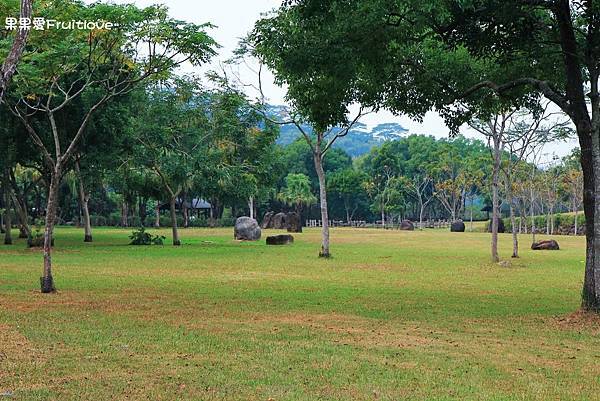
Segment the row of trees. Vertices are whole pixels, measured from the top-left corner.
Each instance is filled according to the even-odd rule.
[[[285,147],[274,145],[278,127],[265,125],[261,131],[256,126],[267,123],[239,93],[221,90],[205,90],[197,80],[177,79],[148,87],[129,100],[129,107],[136,110],[135,116],[124,107],[119,118],[120,135],[103,136],[100,143],[87,142],[87,151],[80,153],[61,183],[58,196],[58,221],[79,223],[84,229],[84,241],[92,242],[92,225],[172,225],[173,243],[179,244],[179,225],[217,225],[223,216],[260,216],[265,212],[292,209],[305,218],[318,218],[319,179],[314,167],[311,149],[302,138]],[[331,150],[324,166],[327,187],[330,193],[329,211],[331,218],[349,223],[353,220],[380,221],[383,226],[390,226],[405,219],[414,220],[422,229],[425,219],[465,220],[482,219],[487,215],[481,210],[491,210],[492,188],[492,154],[484,142],[460,137],[451,140],[412,135],[375,148],[367,155],[353,160],[342,149]],[[530,227],[527,217],[546,213],[548,217],[547,233],[553,233],[552,216],[557,212],[572,210],[577,213],[581,205],[582,172],[577,169],[576,153],[558,163],[540,167],[525,160],[515,160],[508,151],[503,151],[498,195],[504,215],[518,220],[516,233],[540,231],[541,227]],[[3,202],[15,211],[4,215],[9,219],[14,215],[22,237],[31,237],[30,223],[44,216],[42,211],[47,203],[47,182],[41,167],[26,167],[28,153],[17,148],[9,153],[14,161],[7,169],[9,187],[2,191],[11,200]],[[192,199],[209,199],[210,213],[199,218],[191,215]],[[108,133],[111,125],[106,121],[99,129]],[[13,139],[24,133],[12,130]],[[167,209],[169,217],[163,216],[161,209]],[[6,130],[4,139],[12,138]]]
[[[10,46],[3,40],[2,95],[2,182],[5,208],[15,210],[24,236],[30,236],[28,213],[45,218],[43,292],[53,292],[51,243],[65,181],[73,182],[87,241],[92,241],[90,205],[95,192],[119,193],[124,222],[133,203],[144,218],[149,199],[169,202],[174,245],[180,244],[176,212],[177,202],[198,194],[208,198],[217,217],[226,203],[237,209],[241,203],[255,217],[257,206],[282,202],[296,208],[318,202],[323,226],[321,256],[329,257],[329,200],[338,198],[347,220],[361,213],[377,213],[384,225],[394,218],[413,217],[422,224],[425,215],[463,218],[468,204],[490,198],[492,217],[492,258],[498,261],[497,234],[502,198],[509,209],[517,257],[516,217],[547,210],[549,217],[558,206],[558,182],[568,183],[574,211],[580,202],[575,199],[583,178],[588,247],[583,305],[595,309],[600,302],[600,284],[593,273],[600,269],[595,245],[599,240],[595,195],[599,193],[598,150],[600,103],[596,88],[600,73],[594,61],[600,44],[597,10],[589,4],[571,8],[567,0],[535,2],[414,2],[378,0],[330,0],[327,7],[317,0],[290,0],[261,20],[240,47],[237,60],[253,56],[273,71],[278,84],[286,84],[289,115],[282,119],[270,117],[265,95],[251,101],[228,79],[211,73],[209,89],[198,79],[176,77],[172,72],[183,63],[205,64],[219,48],[206,32],[210,25],[195,25],[171,19],[162,5],[141,9],[131,5],[41,3],[35,13],[58,20],[111,20],[117,28],[103,31],[61,30],[26,33],[20,30]],[[366,112],[383,108],[419,119],[430,109],[440,112],[454,133],[466,122],[483,135],[488,144],[464,140],[438,141],[423,136],[382,145],[362,160],[353,161],[333,146]],[[581,143],[581,172],[553,173],[540,189],[530,185],[541,173],[535,163],[543,144],[568,134],[566,123],[550,123],[544,96],[574,124]],[[295,125],[303,140],[282,151],[273,147],[278,125]],[[281,161],[296,149],[306,162],[302,172]],[[529,190],[529,203],[517,201],[524,187]],[[31,14],[30,2],[22,1],[21,15]],[[360,104],[358,113],[350,117],[349,106]],[[9,87],[18,59],[25,55]],[[589,90],[591,109],[587,107],[584,89]],[[35,209],[29,206],[29,197],[36,197]],[[279,165],[286,174],[273,174]],[[343,169],[332,166],[346,160]]]
[[[204,63],[215,53],[216,44],[206,32],[207,25],[198,26],[169,18],[166,7],[156,6],[140,9],[132,5],[95,4],[88,7],[78,2],[60,3],[40,3],[35,12],[41,16],[58,20],[103,20],[115,23],[116,29],[97,31],[73,30],[31,31],[26,39],[19,29],[13,47],[20,47],[26,54],[26,62],[22,62],[3,100],[3,126],[6,155],[3,159],[4,187],[8,188],[10,165],[17,162],[15,149],[22,145],[35,151],[26,152],[28,160],[20,160],[25,165],[36,165],[47,185],[44,239],[44,271],[41,281],[41,292],[54,292],[52,270],[52,240],[58,205],[58,190],[63,177],[73,169],[81,170],[78,162],[86,153],[86,139],[101,141],[104,132],[117,133],[121,128],[118,119],[123,117],[122,113],[112,113],[110,109],[116,109],[141,86],[159,80],[165,80],[177,66],[187,62],[197,65]],[[6,59],[9,69],[18,62],[12,49]],[[8,196],[4,201],[9,205],[12,201]],[[7,15],[13,14],[9,4]],[[20,135],[24,130],[27,141]],[[3,78],[3,85],[9,82]]]

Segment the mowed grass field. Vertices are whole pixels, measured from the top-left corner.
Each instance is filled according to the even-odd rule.
[[[559,237],[560,252],[530,252],[530,236],[522,236],[522,259],[510,260],[510,235],[500,235],[502,255],[511,262],[510,267],[489,264],[489,233],[449,233],[444,230],[407,232],[358,229],[332,230],[332,260],[317,259],[320,237],[317,228],[297,235],[294,246],[267,247],[264,242],[244,243],[232,241],[232,229],[182,229],[183,246],[127,247],[130,230],[95,229],[93,244],[83,244],[80,229],[60,228],[56,231],[55,276],[58,294],[40,295],[41,252],[26,249],[22,239],[13,246],[0,246],[0,400],[300,400],[600,400],[600,319],[578,312],[584,265],[584,238]]]

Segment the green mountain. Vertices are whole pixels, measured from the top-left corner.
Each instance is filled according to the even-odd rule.
[[[338,139],[334,145],[335,148],[340,148],[353,157],[360,156],[367,153],[374,147],[380,145],[386,141],[396,140],[408,134],[408,130],[401,125],[396,123],[383,123],[370,128],[365,124],[360,122],[355,124],[346,136]],[[293,124],[280,126],[280,134],[277,143],[285,146],[295,141],[301,134],[299,130]],[[269,113],[274,118],[283,121],[286,119],[287,113],[285,106],[270,106]],[[310,132],[311,128],[306,125],[302,125],[303,130]]]

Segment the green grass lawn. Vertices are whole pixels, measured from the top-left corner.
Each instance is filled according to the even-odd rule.
[[[557,252],[530,252],[528,236],[522,236],[522,257],[505,267],[489,264],[489,235],[484,233],[451,233],[444,231],[406,232],[360,229],[335,229],[332,233],[332,260],[318,260],[319,230],[297,234],[294,246],[268,248],[263,242],[239,243],[232,240],[232,229],[182,229],[183,246],[127,247],[129,230],[95,229],[93,245],[81,243],[83,232],[74,228],[57,229],[54,276],[59,293],[40,295],[41,253],[26,249],[22,239],[13,246],[0,246],[0,393],[11,392],[14,400],[111,400],[116,399],[161,400],[600,400],[600,320],[578,312],[584,265],[584,237],[557,237],[562,249]],[[501,235],[501,253],[509,260],[511,242],[509,234]]]

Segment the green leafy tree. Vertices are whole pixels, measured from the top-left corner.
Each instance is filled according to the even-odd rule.
[[[597,205],[600,192],[600,103],[598,56],[600,52],[600,10],[594,2],[571,2],[567,0],[524,1],[516,0],[435,1],[387,0],[329,0],[326,7],[318,0],[289,0],[263,26],[278,32],[278,47],[283,55],[277,69],[285,69],[285,75],[313,82],[301,99],[336,94],[329,99],[332,109],[342,116],[350,104],[376,105],[420,119],[429,110],[436,109],[454,130],[474,117],[485,118],[499,103],[514,106],[534,106],[542,96],[551,101],[569,117],[576,129],[582,151],[581,161],[584,178],[584,205],[587,227],[587,252],[583,296],[584,309],[600,310],[600,230],[600,213]]]
[[[312,194],[309,177],[303,174],[294,174],[290,173],[285,178],[285,186],[278,195],[278,199],[286,204],[294,207],[297,214],[301,217],[302,209],[303,206],[309,206],[317,202],[317,198]]]
[[[304,63],[307,57],[314,59],[318,57],[295,30],[297,19],[292,14],[281,14],[275,18],[263,18],[256,23],[255,28],[243,44],[243,50],[257,58],[274,72],[276,83],[287,87],[287,98],[290,103],[290,115],[288,121],[278,121],[279,124],[293,124],[300,132],[310,148],[319,185],[319,198],[322,226],[322,237],[320,257],[330,257],[329,211],[328,212],[326,175],[324,167],[325,158],[339,138],[345,137],[363,115],[365,110],[361,108],[352,119],[344,107],[339,107],[331,99],[342,100],[337,94],[345,96],[345,92],[337,92],[334,87],[336,79],[321,80],[318,76],[307,77],[289,73],[288,63]],[[281,45],[290,40],[295,42],[291,45],[301,51],[293,55],[283,51],[289,44]],[[323,89],[327,87],[326,92],[313,90],[315,85]],[[264,105],[264,95],[260,102]],[[308,125],[310,130],[304,128]]]
[[[191,188],[193,181],[206,161],[205,157],[212,133],[207,129],[206,117],[208,113],[206,108],[207,94],[197,79],[181,79],[177,78],[170,82],[149,87],[147,105],[136,117],[134,138],[138,145],[134,153],[135,157],[132,167],[142,166],[155,173],[169,199],[172,233],[172,242],[175,247],[181,245],[179,234],[176,209],[178,200],[184,190]]]
[[[96,4],[92,6],[85,6],[78,2],[70,1],[54,8],[51,3],[39,11],[42,16],[65,20],[108,20],[118,25],[118,29],[91,32],[82,30],[51,30],[32,32],[29,41],[37,50],[27,56],[27,63],[21,63],[20,70],[7,101],[26,129],[29,136],[41,154],[50,177],[49,182],[44,239],[44,272],[41,282],[42,292],[54,292],[52,272],[51,240],[56,218],[58,189],[61,180],[73,159],[93,117],[110,101],[131,91],[138,83],[154,78],[166,77],[177,66],[188,61],[197,65],[207,61],[214,53],[215,42],[205,33],[206,26],[189,24],[169,18],[165,7],[157,6],[141,9],[131,5]],[[87,106],[77,120],[69,120],[69,124],[59,124],[69,106],[79,97],[87,99]],[[38,114],[34,122],[31,117],[32,113]]]
[[[333,195],[338,197],[342,200],[344,208],[347,223],[350,224],[357,210],[363,201],[365,193],[365,184],[369,178],[364,172],[349,168],[347,169],[339,170],[330,174],[328,181],[328,186]]]

